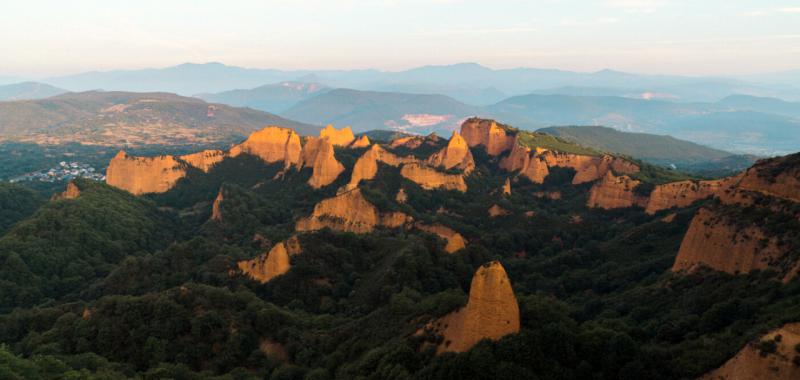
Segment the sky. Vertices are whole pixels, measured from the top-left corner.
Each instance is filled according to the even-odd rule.
[[[219,62],[242,67],[292,69],[365,69],[400,70],[424,65],[475,62],[494,68],[532,67],[582,71],[610,69],[641,73],[695,75],[739,75],[800,69],[800,0],[505,0],[483,1],[459,0],[142,0],[27,0],[1,2],[0,9],[0,76],[34,78],[101,70],[165,67],[187,62]]]

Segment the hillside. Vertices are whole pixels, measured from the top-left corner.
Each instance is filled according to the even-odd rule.
[[[720,103],[681,103],[658,100],[635,99],[612,96],[586,96],[529,94],[509,98],[486,108],[485,113],[508,121],[524,129],[533,129],[555,125],[600,125],[626,131],[663,134],[732,152],[762,155],[785,154],[800,149],[800,134],[792,133],[800,129],[800,119],[775,114],[752,111],[736,108]]]
[[[12,219],[19,219],[0,239],[0,373],[23,378],[139,379],[144,378],[223,379],[632,379],[675,380],[734,373],[742,361],[754,375],[795,372],[799,295],[800,154],[759,161],[743,173],[716,180],[700,180],[544,133],[525,131],[495,120],[468,118],[450,136],[406,136],[367,146],[346,129],[327,128],[317,135],[301,138],[294,130],[273,126],[260,129],[227,150],[196,151],[174,156],[156,152],[142,158],[122,151],[110,159],[107,184],[78,180],[30,214],[40,201],[35,199]],[[27,193],[16,186],[9,188],[16,200]]]
[[[123,146],[201,144],[236,141],[254,130],[270,124],[280,124],[294,127],[301,133],[315,133],[320,129],[311,125],[292,121],[261,111],[207,103],[201,100],[163,93],[91,92],[65,94],[42,100],[0,102],[0,138],[44,144],[60,144],[74,142],[91,145]]]
[[[789,102],[781,99],[765,97],[760,97],[744,95],[731,95],[717,102],[722,105],[731,107],[735,109],[761,112],[787,116],[796,118],[800,117],[800,102]]]
[[[705,146],[667,136],[642,133],[623,132],[611,128],[596,126],[571,126],[567,127],[551,127],[539,129],[538,132],[546,133],[585,146],[589,146],[603,151],[622,154],[640,159],[661,166],[675,165],[680,170],[696,170],[700,167],[723,167],[731,172],[740,171],[750,166],[755,161],[755,157],[736,155],[722,150],[710,148]]]
[[[33,99],[40,99],[62,94],[68,92],[66,90],[42,83],[30,82],[23,82],[14,84],[0,85],[0,101],[24,100]]]
[[[282,114],[282,116],[312,124],[326,124],[330,123],[343,126],[348,125],[358,132],[379,128],[389,128],[405,132],[424,134],[434,131],[455,130],[464,118],[480,113],[480,109],[459,102],[447,96],[364,91],[345,89],[336,89],[299,103]]]
[[[325,85],[317,83],[289,82],[283,82],[279,83],[266,85],[250,89],[243,89],[227,91],[210,94],[202,94],[197,96],[209,102],[220,103],[238,107],[246,107],[273,113],[280,113],[285,111],[299,102],[323,93],[329,90]]]

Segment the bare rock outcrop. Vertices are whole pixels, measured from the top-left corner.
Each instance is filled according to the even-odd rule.
[[[437,353],[450,352],[466,352],[483,339],[497,340],[507,335],[519,332],[520,328],[520,314],[519,307],[508,277],[502,265],[497,260],[483,265],[477,270],[473,277],[469,294],[469,299],[466,306],[427,325],[425,330],[443,337],[443,341],[437,348]]]
[[[402,147],[408,149],[413,150],[418,148],[424,144],[431,146],[435,146],[438,145],[441,139],[439,136],[434,133],[432,133],[426,136],[421,136],[417,135],[409,136],[399,137],[393,140],[389,144],[389,148],[398,148]]]
[[[281,242],[275,245],[269,252],[260,255],[250,260],[239,261],[237,264],[238,268],[249,277],[262,283],[266,283],[272,279],[287,272],[290,268],[289,256],[285,244]]]
[[[395,198],[396,202],[400,203],[402,204],[407,202],[408,198],[407,193],[406,193],[404,188],[400,188],[397,193]]]
[[[301,157],[302,165],[306,167],[311,167],[313,171],[312,175],[308,182],[311,187],[317,189],[330,184],[334,182],[345,169],[343,165],[335,159],[334,146],[328,137],[322,138],[310,138],[303,149]]]
[[[217,222],[222,221],[222,214],[221,205],[224,200],[223,191],[221,187],[218,194],[214,200],[212,206],[212,213],[210,219]]]
[[[701,267],[705,267],[733,274],[747,273],[753,270],[771,268],[783,272],[780,267],[779,262],[783,255],[783,251],[778,245],[776,239],[767,237],[760,227],[755,225],[743,226],[738,226],[736,220],[731,220],[726,216],[704,207],[699,209],[692,221],[682,242],[672,270],[677,271],[693,271]]]
[[[601,178],[611,170],[618,174],[632,174],[637,172],[641,169],[637,165],[622,158],[609,155],[593,156],[548,151],[541,154],[549,167],[555,166],[575,169],[576,173],[572,181],[573,184],[579,184],[594,181]]]
[[[507,178],[502,188],[502,194],[508,196],[512,195],[511,194],[511,182],[509,178]]]
[[[374,178],[377,173],[379,162],[396,167],[406,163],[416,162],[417,160],[412,157],[401,157],[387,151],[378,144],[373,144],[371,148],[364,153],[356,162],[353,168],[351,179],[347,186],[348,190],[357,187],[361,180],[370,180]]]
[[[322,229],[327,227],[339,231],[359,233],[367,233],[372,231],[377,227],[395,228],[404,225],[412,219],[402,212],[381,212],[373,205],[365,199],[361,193],[360,189],[356,188],[339,194],[334,197],[323,200],[316,205],[311,215],[297,221],[295,230],[300,231],[313,231]]]
[[[488,212],[489,216],[493,218],[498,217],[505,216],[510,214],[510,212],[502,207],[496,204],[493,204],[488,210]]]
[[[401,172],[402,176],[416,183],[426,190],[440,189],[447,190],[454,190],[462,192],[467,192],[467,187],[463,174],[449,174],[438,171],[436,169],[417,163],[402,165]]]
[[[65,191],[60,193],[55,194],[51,197],[51,201],[76,199],[80,196],[81,192],[78,186],[73,182],[75,181],[70,181],[67,185]]]
[[[283,162],[285,167],[299,164],[302,150],[300,137],[294,130],[275,126],[270,126],[253,133],[243,142],[231,148],[229,154],[232,158],[244,153],[251,154],[260,158],[267,163]]]
[[[475,167],[475,163],[469,147],[463,137],[455,130],[446,147],[430,156],[427,161],[430,166],[445,169],[461,169],[465,174],[469,174]]]
[[[528,178],[532,182],[541,184],[549,174],[548,164],[537,150],[532,151],[530,148],[523,146],[515,142],[509,155],[501,160],[500,167],[510,172],[514,172],[519,171],[521,176]]]
[[[325,139],[325,138],[329,139],[332,144],[336,146],[340,146],[345,147],[351,144],[355,139],[355,137],[352,131],[351,127],[346,127],[340,130],[338,130],[329,124],[325,128],[320,131],[320,138]]]
[[[661,210],[669,209],[675,207],[686,207],[699,200],[709,198],[727,189],[737,181],[739,177],[729,177],[727,178],[718,180],[696,181],[681,181],[658,185],[655,186],[650,194],[645,210],[649,214],[653,214]]]
[[[364,148],[368,147],[372,144],[371,143],[367,135],[362,135],[352,143],[349,147],[352,148]]]
[[[178,181],[186,175],[186,164],[179,161],[170,155],[151,157],[140,157],[128,156],[124,151],[120,151],[110,162],[106,174],[106,182],[110,185],[127,191],[135,195],[150,193],[163,193],[172,188]]]
[[[222,161],[225,157],[225,152],[218,150],[205,150],[200,152],[179,156],[178,158],[191,166],[199,169],[204,172],[208,172],[213,166]]]
[[[461,130],[461,135],[470,147],[475,147],[481,145],[485,148],[488,154],[492,156],[496,156],[508,150],[512,149],[515,139],[515,135],[507,130],[509,129],[493,120],[475,118],[469,118],[462,123]]]
[[[756,342],[750,342],[732,358],[720,367],[702,376],[700,380],[785,380],[800,379],[800,367],[793,362],[800,354],[794,349],[800,342],[800,323],[789,323],[764,335]],[[769,341],[774,342],[775,352],[762,352],[758,347],[758,342]]]
[[[587,206],[590,207],[608,209],[623,208],[637,206],[644,206],[647,202],[647,198],[636,194],[635,189],[641,182],[624,175],[617,177],[609,170],[601,180],[595,183],[590,190]]]
[[[432,224],[416,223],[415,227],[420,230],[426,232],[437,235],[446,241],[445,251],[448,253],[453,253],[466,247],[466,241],[461,234],[441,224]]]

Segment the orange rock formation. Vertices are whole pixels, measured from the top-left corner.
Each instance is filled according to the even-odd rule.
[[[800,368],[792,362],[798,355],[794,348],[800,343],[800,323],[789,323],[762,336],[758,341],[772,340],[776,345],[776,352],[762,354],[757,347],[757,342],[748,343],[743,349],[721,367],[714,370],[701,377],[702,380],[785,380],[800,379]]]
[[[540,154],[535,151],[532,153],[531,149],[520,145],[515,142],[509,156],[502,159],[500,163],[500,167],[510,172],[519,171],[521,175],[527,178],[534,183],[543,183],[549,172],[547,164],[543,159]]]
[[[405,188],[400,188],[395,197],[396,202],[401,203],[401,204],[406,202],[408,198],[408,197],[404,189]]]
[[[179,156],[178,158],[188,164],[205,172],[208,172],[212,167],[225,158],[225,152],[218,150],[205,150],[200,152]]]
[[[511,213],[507,210],[496,204],[495,204],[489,208],[488,211],[489,216],[493,218],[496,217],[504,216],[509,214]]]
[[[291,129],[274,126],[270,126],[258,131],[254,132],[242,143],[231,148],[229,155],[235,157],[242,153],[248,153],[257,156],[267,163],[284,162],[285,167],[296,165],[300,162],[301,153],[302,149],[299,135],[295,131]]]
[[[783,254],[775,239],[768,239],[760,228],[756,226],[750,226],[743,228],[736,226],[736,222],[707,208],[701,208],[694,217],[682,242],[675,262],[672,271],[692,271],[702,266],[733,274],[740,273],[746,273],[756,269],[774,268]]]
[[[639,196],[634,192],[634,188],[641,182],[624,175],[617,177],[609,170],[602,179],[594,184],[590,191],[587,206],[607,209],[622,208],[637,206],[644,206],[647,202],[647,198]]]
[[[223,189],[221,187],[218,194],[214,200],[212,205],[212,209],[211,220],[218,221],[222,221],[221,205],[224,199],[223,193]]]
[[[469,174],[475,167],[474,160],[469,147],[461,135],[455,130],[446,147],[430,156],[427,162],[429,165],[446,169],[453,169],[451,168],[461,169],[465,174]]]
[[[653,214],[661,210],[677,207],[686,207],[699,200],[711,197],[727,189],[737,181],[739,177],[730,177],[726,179],[702,181],[682,181],[669,183],[655,186],[649,197],[645,211],[649,214]]]
[[[429,324],[426,329],[444,337],[443,342],[437,347],[437,353],[450,352],[466,352],[483,339],[497,340],[507,335],[519,332],[520,328],[520,316],[519,307],[507,275],[502,265],[497,260],[483,265],[477,270],[472,280],[468,302],[466,306]]]
[[[466,241],[461,234],[441,224],[431,224],[418,223],[414,226],[420,230],[439,236],[447,242],[444,250],[448,253],[453,253],[466,247]]]
[[[335,159],[334,148],[328,137],[322,138],[313,138],[308,140],[302,152],[302,156],[303,166],[310,167],[313,169],[313,173],[308,182],[310,186],[316,189],[320,188],[334,182],[345,169],[343,165]]]
[[[489,155],[496,156],[513,147],[515,138],[512,134],[508,133],[506,128],[497,124],[494,120],[490,120],[477,118],[470,118],[463,122],[461,128],[461,135],[470,147],[475,147],[479,145],[483,145]]]
[[[359,233],[368,233],[381,226],[391,228],[400,227],[412,219],[408,216],[400,212],[379,212],[376,207],[367,201],[361,193],[359,188],[338,194],[334,197],[323,200],[315,206],[312,215],[298,220],[296,224],[296,231],[314,231],[328,227],[335,230]]]
[[[416,162],[416,159],[412,157],[401,157],[393,154],[387,151],[377,144],[373,144],[371,148],[364,153],[356,162],[353,168],[353,172],[349,183],[346,189],[352,189],[358,186],[361,180],[369,180],[374,178],[377,173],[378,167],[378,162],[397,167],[402,164]]]
[[[281,242],[277,244],[267,253],[250,260],[239,261],[237,265],[242,272],[253,279],[262,283],[265,283],[278,276],[287,272],[290,268],[289,256],[286,249],[285,244]]]
[[[348,146],[356,139],[350,127],[346,127],[340,130],[335,129],[332,125],[328,124],[325,128],[320,131],[320,138],[324,139],[327,138],[330,140],[333,145],[340,146]]]
[[[556,166],[561,167],[573,168],[576,172],[572,182],[574,184],[579,184],[593,181],[602,178],[605,174],[611,170],[619,174],[632,174],[637,172],[641,169],[636,165],[624,159],[608,155],[596,156],[578,155],[574,154],[549,151],[542,154],[548,166],[552,167]]]
[[[350,145],[350,148],[364,148],[368,147],[372,144],[371,143],[367,135],[363,135],[360,137]]]
[[[401,169],[401,175],[406,178],[416,183],[425,189],[430,190],[434,189],[453,190],[463,192],[467,192],[467,186],[463,174],[446,174],[424,165],[416,163],[403,165]]]
[[[502,191],[503,195],[511,195],[511,183],[509,178],[507,178],[502,188]]]
[[[148,193],[162,193],[173,187],[178,181],[186,175],[185,165],[169,155],[153,157],[138,157],[128,156],[124,151],[120,151],[110,162],[106,175],[106,182],[110,185],[127,191],[136,195]]]
[[[64,200],[75,199],[79,197],[81,192],[77,185],[71,180],[67,185],[65,191],[60,193],[54,194],[50,199],[54,201],[59,200]]]

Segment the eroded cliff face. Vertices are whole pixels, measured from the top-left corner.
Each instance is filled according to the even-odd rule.
[[[463,137],[456,131],[454,131],[446,147],[430,156],[427,161],[428,164],[434,167],[446,169],[461,169],[465,174],[469,174],[475,167],[475,163],[469,147]]]
[[[285,167],[299,164],[301,156],[302,149],[300,137],[294,130],[275,126],[270,126],[258,131],[254,132],[242,143],[231,148],[228,155],[235,157],[242,153],[248,153],[258,157],[268,163],[283,162]]]
[[[268,252],[258,256],[250,260],[239,261],[237,264],[238,268],[249,277],[262,283],[266,283],[272,279],[287,272],[290,268],[289,256],[285,244],[282,242],[277,244]]]
[[[360,137],[350,145],[350,148],[365,148],[370,146],[371,144],[370,140],[369,140],[368,136],[364,135]]]
[[[672,268],[673,271],[693,271],[703,266],[716,270],[733,274],[746,273],[758,269],[775,269],[780,273],[785,272],[780,263],[784,253],[777,243],[777,239],[768,237],[761,228],[755,225],[739,226],[735,220],[731,220],[727,216],[709,208],[704,207],[699,209],[692,221],[679,249],[678,255]]]
[[[367,201],[358,188],[338,194],[334,197],[323,200],[315,206],[312,215],[298,220],[295,227],[296,231],[314,231],[327,227],[339,231],[359,233],[367,233],[372,231],[377,227],[397,228],[411,221],[410,217],[400,212],[379,212],[376,207]]]
[[[511,194],[511,182],[509,178],[507,178],[502,188],[502,194],[508,196],[512,195]]]
[[[313,171],[312,175],[308,182],[311,187],[317,189],[330,184],[334,182],[345,169],[343,165],[335,159],[333,143],[326,137],[321,138],[310,138],[303,149],[301,156],[302,166],[311,167]]]
[[[441,224],[432,224],[416,223],[415,227],[420,230],[439,236],[446,241],[445,251],[448,253],[453,253],[466,247],[466,241],[461,234]]]
[[[179,156],[179,159],[194,167],[199,169],[204,172],[208,172],[211,168],[225,158],[225,152],[218,150],[205,150],[200,152]]]
[[[500,167],[510,172],[519,172],[521,176],[528,178],[531,182],[543,184],[545,178],[549,175],[549,170],[546,162],[542,157],[540,152],[520,145],[515,142],[509,155],[501,160]]]
[[[779,158],[760,160],[744,173],[738,186],[738,189],[746,191],[752,191],[796,202],[800,202],[800,152],[795,154]]]
[[[340,130],[335,129],[332,125],[328,124],[325,128],[320,131],[320,138],[326,139],[325,138],[329,139],[332,144],[336,146],[340,146],[345,147],[351,144],[355,139],[355,137],[350,127],[346,127]]]
[[[371,148],[364,153],[356,162],[353,169],[351,179],[347,186],[347,191],[357,187],[361,180],[370,180],[374,178],[378,170],[378,163],[381,162],[388,165],[396,167],[406,163],[418,162],[414,157],[401,157],[387,151],[377,144],[373,144]]]
[[[461,134],[466,142],[471,147],[475,147],[481,145],[485,148],[488,154],[492,156],[496,156],[513,148],[515,141],[515,136],[493,120],[474,118],[470,118],[463,122],[461,128]]]
[[[579,184],[594,181],[601,178],[611,170],[619,174],[632,174],[637,172],[641,169],[636,165],[622,158],[607,155],[595,156],[579,155],[559,152],[547,151],[542,156],[550,168],[555,166],[575,169],[576,173],[572,181],[573,184]]]
[[[183,178],[186,174],[185,164],[168,155],[153,157],[138,157],[128,156],[124,151],[120,151],[110,162],[106,174],[106,182],[110,185],[127,191],[135,195],[150,193],[164,193],[173,187],[179,179]]]
[[[222,221],[222,216],[221,205],[224,200],[223,191],[221,187],[218,194],[214,200],[212,206],[212,213],[210,219],[214,221]]]
[[[601,180],[595,183],[590,190],[587,206],[606,209],[623,208],[637,206],[644,206],[647,202],[647,198],[637,195],[634,190],[641,182],[624,175],[617,177],[609,170]]]
[[[429,331],[443,336],[443,340],[437,349],[437,353],[450,352],[466,352],[483,339],[497,340],[507,335],[519,332],[520,328],[520,316],[519,307],[507,275],[502,265],[497,260],[480,266],[473,277],[467,305],[461,309],[437,320],[425,327]]]
[[[789,323],[764,335],[756,342],[748,343],[742,350],[720,367],[701,377],[702,380],[789,380],[800,379],[800,367],[793,363],[794,358],[800,356],[795,348],[800,342],[800,323]],[[760,341],[772,340],[776,346],[775,352],[762,354],[757,345]]]
[[[656,185],[650,194],[645,211],[649,214],[653,214],[661,210],[668,209],[675,207],[686,207],[699,200],[708,198],[720,193],[729,188],[738,180],[738,177],[730,177],[726,179],[702,181],[682,181],[669,183],[660,185]]]
[[[389,143],[389,148],[394,148],[403,147],[409,149],[414,149],[418,148],[424,144],[431,146],[436,146],[439,142],[441,138],[434,133],[432,133],[426,136],[410,136],[400,137],[393,140]]]
[[[67,185],[65,191],[60,193],[54,194],[51,198],[52,201],[62,200],[66,200],[75,199],[79,197],[81,193],[77,185],[71,180]]]
[[[462,192],[467,192],[467,186],[463,174],[447,174],[430,167],[417,163],[402,165],[401,172],[402,176],[416,183],[426,190],[440,189],[445,190],[454,190]]]

